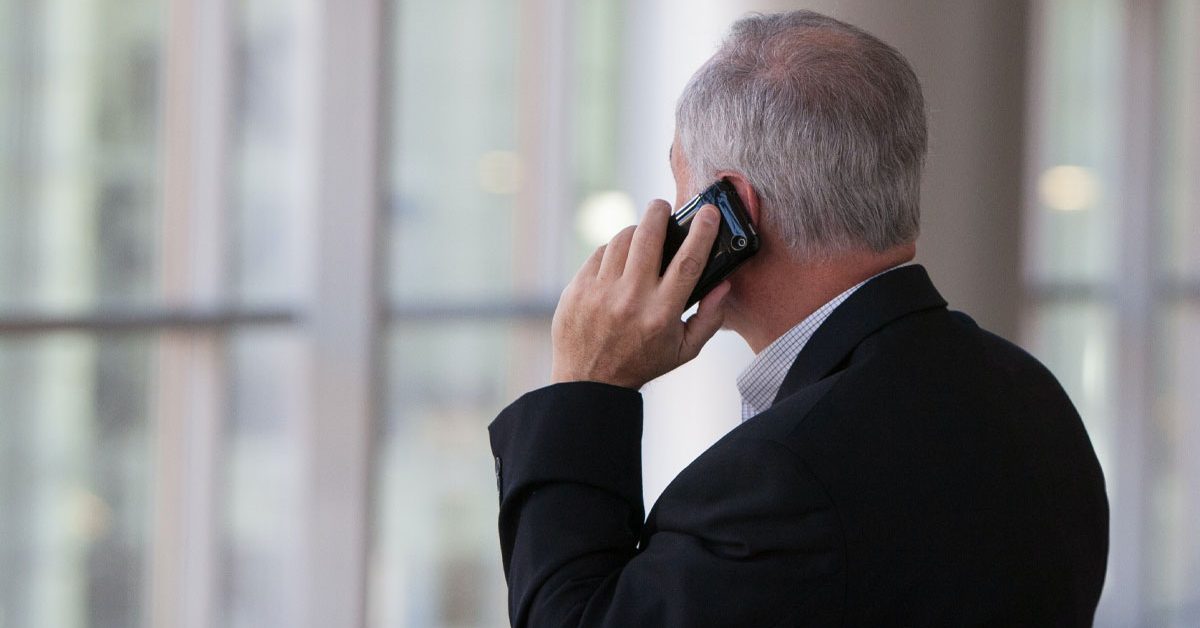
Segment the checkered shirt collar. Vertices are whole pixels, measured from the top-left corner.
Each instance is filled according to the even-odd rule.
[[[737,386],[742,399],[742,422],[768,409],[772,404],[789,370],[804,347],[815,332],[836,308],[862,286],[876,277],[893,269],[888,269],[849,288],[826,303],[774,341],[759,353],[737,379]]]

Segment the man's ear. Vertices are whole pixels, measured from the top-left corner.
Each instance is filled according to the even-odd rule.
[[[717,178],[725,178],[733,185],[748,213],[752,223],[757,229],[761,223],[761,204],[759,196],[753,186],[743,174],[732,171],[721,171],[717,173]]]

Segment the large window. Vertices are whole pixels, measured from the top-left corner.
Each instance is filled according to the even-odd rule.
[[[495,530],[495,492],[485,425],[509,398],[541,383],[548,369],[548,324],[559,288],[589,248],[635,217],[631,202],[614,187],[621,4],[601,0],[541,5],[477,0],[328,3],[279,0],[0,1],[0,317],[0,627],[492,626],[505,623],[506,603]]]
[[[0,206],[0,561],[0,627],[296,626],[299,592],[299,454],[296,438],[303,389],[298,234],[299,127],[298,11],[287,1],[247,0],[243,2],[2,0],[0,9]]]
[[[1037,3],[1032,120],[1031,173],[1026,272],[1031,297],[1029,342],[1065,385],[1083,415],[1105,471],[1112,510],[1112,545],[1106,589],[1097,618],[1098,625],[1192,626],[1200,612],[1200,543],[1196,531],[1200,500],[1196,492],[1200,469],[1191,453],[1200,447],[1200,313],[1200,189],[1196,175],[1200,166],[1200,4],[1189,0],[1044,0]]]

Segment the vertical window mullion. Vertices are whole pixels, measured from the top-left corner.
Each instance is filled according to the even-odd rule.
[[[1109,561],[1108,599],[1102,602],[1101,612],[1117,625],[1134,625],[1148,618],[1150,562],[1148,537],[1152,528],[1153,506],[1152,433],[1154,414],[1153,388],[1155,380],[1154,334],[1157,302],[1155,290],[1157,260],[1154,244],[1155,185],[1155,124],[1158,105],[1158,67],[1160,2],[1126,1],[1126,20],[1125,101],[1121,104],[1124,133],[1122,138],[1123,196],[1118,228],[1121,242],[1117,250],[1120,278],[1112,278],[1116,296],[1117,370],[1115,381],[1122,382],[1115,395],[1117,414],[1115,441],[1122,444],[1115,450],[1117,474],[1109,479],[1111,505],[1111,549]]]
[[[315,0],[300,47],[315,52],[313,82],[307,86],[313,106],[306,121],[316,131],[309,146],[310,204],[305,210],[311,220],[312,286],[305,330],[309,347],[307,409],[300,431],[303,479],[301,546],[304,550],[301,625],[313,628],[357,628],[365,623],[370,437],[379,369],[375,349],[381,306],[377,277],[377,215],[380,202],[379,109],[382,64],[380,40],[384,23],[383,0]]]
[[[227,0],[171,0],[168,5],[162,135],[161,287],[165,306],[183,308],[221,307],[225,288],[226,158],[230,49],[230,24]],[[217,486],[226,386],[223,331],[168,331],[159,338],[158,366],[161,382],[157,397],[154,473],[154,539],[151,556],[149,625],[205,628],[217,624],[215,584],[219,514]]]

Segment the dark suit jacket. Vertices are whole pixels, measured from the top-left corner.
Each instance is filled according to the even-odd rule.
[[[500,493],[500,538],[514,626],[1090,626],[1105,575],[1109,517],[1103,476],[1080,418],[1052,374],[1023,350],[981,329],[966,315],[950,312],[920,266],[909,266],[881,275],[859,289],[827,318],[793,364],[771,409],[735,428],[679,474],[643,523],[640,468],[641,398],[637,391],[595,383],[559,384],[528,393],[503,411],[490,427]]]

